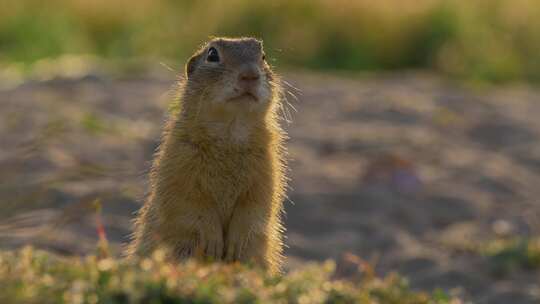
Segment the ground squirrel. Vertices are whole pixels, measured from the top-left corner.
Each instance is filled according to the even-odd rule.
[[[278,272],[282,263],[283,227],[280,219],[286,184],[284,151],[283,142],[286,135],[279,125],[278,110],[281,105],[281,89],[280,82],[266,61],[261,41],[251,38],[215,38],[197,51],[186,64],[184,80],[180,81],[179,100],[179,109],[167,122],[160,147],[155,157],[150,178],[151,189],[148,199],[137,215],[133,240],[128,248],[128,255],[146,256],[158,247],[166,247],[176,259],[200,256],[227,261],[252,262],[274,272]]]

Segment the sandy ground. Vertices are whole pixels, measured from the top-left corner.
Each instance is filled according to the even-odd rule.
[[[351,267],[342,258],[347,251],[371,263],[380,275],[396,270],[406,276],[414,288],[429,290],[442,288],[478,303],[538,303],[540,299],[540,272],[519,268],[503,275],[496,275],[487,259],[470,248],[503,235],[527,236],[540,234],[540,107],[540,90],[518,85],[473,90],[421,73],[344,77],[290,73],[284,78],[296,88],[288,87],[299,99],[290,96],[292,123],[284,123],[290,135],[289,146],[292,183],[286,210],[288,268],[293,268],[309,260],[337,259],[340,274],[347,277]],[[146,175],[165,115],[174,75],[164,75],[130,78],[113,78],[97,73],[74,79],[56,79],[45,81],[29,81],[0,90],[0,248],[14,248],[28,243],[66,254],[94,253],[97,239],[94,202],[100,200],[107,237],[116,253],[130,232],[130,219],[141,203],[146,189]]]

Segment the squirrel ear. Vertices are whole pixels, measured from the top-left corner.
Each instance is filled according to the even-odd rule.
[[[195,54],[189,59],[185,67],[185,73],[188,78],[191,76],[194,71],[195,71],[198,60],[200,58],[200,54]]]

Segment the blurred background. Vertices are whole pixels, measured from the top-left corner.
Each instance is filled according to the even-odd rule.
[[[312,260],[337,259],[339,277],[356,277],[358,260],[382,274],[396,271],[406,276],[413,288],[428,290],[441,289],[478,303],[538,303],[540,299],[540,124],[540,2],[532,0],[419,0],[412,2],[388,0],[280,0],[274,1],[70,0],[0,0],[0,229],[0,249],[30,244],[64,254],[86,254],[96,252],[98,240],[106,240],[117,255],[130,232],[132,215],[142,203],[147,186],[147,173],[171,99],[171,91],[189,55],[211,36],[253,36],[263,39],[270,63],[284,76],[288,99],[282,123],[288,131],[292,182],[286,207],[288,270]]]

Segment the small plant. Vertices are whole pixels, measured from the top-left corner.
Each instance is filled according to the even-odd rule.
[[[491,241],[481,248],[480,247],[480,252],[488,258],[495,274],[499,275],[503,275],[517,268],[532,269],[536,269],[540,268],[540,238],[509,238]]]

